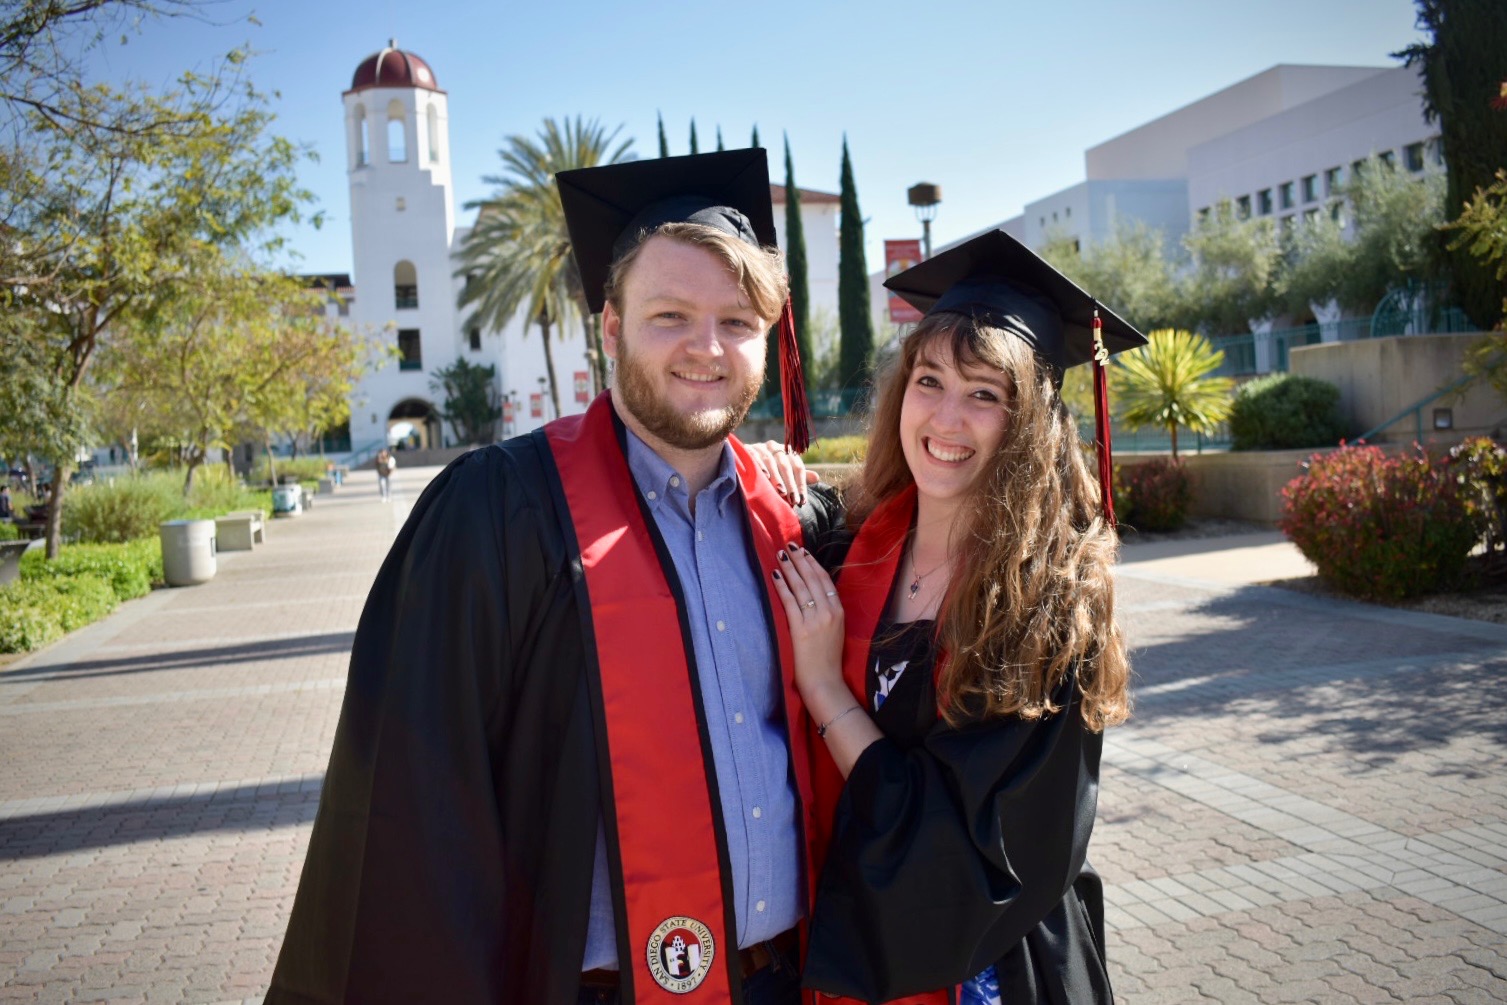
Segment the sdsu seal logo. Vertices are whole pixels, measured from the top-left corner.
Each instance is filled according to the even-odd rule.
[[[650,973],[659,985],[672,993],[685,994],[699,986],[710,971],[716,954],[712,933],[704,924],[686,916],[676,916],[665,919],[650,935],[647,945],[647,962]]]

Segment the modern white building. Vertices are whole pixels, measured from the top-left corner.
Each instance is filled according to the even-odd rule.
[[[343,98],[354,272],[340,289],[340,312],[363,331],[379,334],[396,348],[399,358],[363,379],[352,398],[350,445],[358,453],[400,436],[412,447],[447,446],[454,433],[440,421],[441,393],[432,386],[435,371],[460,360],[497,367],[499,397],[505,405],[499,436],[526,432],[556,417],[548,391],[543,343],[537,327],[516,316],[499,333],[468,326],[457,302],[463,286],[454,257],[469,230],[456,224],[450,152],[447,96],[426,61],[391,44],[361,62]],[[838,196],[802,189],[802,209],[813,308],[836,311]],[[561,413],[584,411],[592,392],[585,334],[579,320],[568,319],[550,334]],[[772,185],[777,236],[784,247],[784,188]]]
[[[1414,173],[1442,169],[1436,130],[1423,120],[1422,83],[1415,70],[1403,67],[1347,67],[1280,64],[1085,150],[1085,180],[1025,204],[1022,214],[999,225],[1035,249],[1060,236],[1087,247],[1111,237],[1122,224],[1142,223],[1160,231],[1169,247],[1175,247],[1199,217],[1223,199],[1231,200],[1240,215],[1272,217],[1282,227],[1296,226],[1322,212],[1341,218],[1344,210],[1337,193],[1357,163],[1377,154]],[[884,310],[883,272],[872,275],[876,319],[893,331]]]

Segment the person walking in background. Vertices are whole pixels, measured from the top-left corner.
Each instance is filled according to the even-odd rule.
[[[376,455],[375,466],[381,500],[385,502],[390,501],[391,495],[391,479],[397,465],[394,454],[388,448],[384,448]]]

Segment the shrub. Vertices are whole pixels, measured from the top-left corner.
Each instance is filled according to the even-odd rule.
[[[160,542],[154,537],[121,544],[82,544],[65,546],[56,559],[48,561],[40,550],[32,550],[22,557],[21,576],[24,581],[56,584],[78,578],[91,577],[107,583],[117,600],[127,600],[149,593],[152,583],[163,579]]]
[[[1317,568],[1321,579],[1338,591],[1364,599],[1394,599],[1447,589],[1459,583],[1478,532],[1447,459],[1433,459],[1420,448],[1414,454],[1390,457],[1377,447],[1356,445],[1311,457],[1306,471],[1283,488],[1284,510],[1279,526]]]
[[[13,523],[9,521],[0,520],[0,541],[17,540],[20,536],[19,528]]]
[[[1486,436],[1466,440],[1449,451],[1449,460],[1466,509],[1475,522],[1477,531],[1489,551],[1497,551],[1507,547],[1507,451]]]
[[[75,629],[99,619],[114,609],[119,602],[108,580],[92,575],[79,575],[71,577],[19,582],[0,591],[0,652],[25,652],[46,644]]]
[[[1169,531],[1179,529],[1186,521],[1191,499],[1191,483],[1185,466],[1179,461],[1168,458],[1155,458],[1148,461],[1116,467],[1114,483],[1114,502],[1117,520],[1122,525],[1141,531]]]
[[[306,456],[293,459],[279,457],[275,466],[278,479],[294,477],[301,481],[312,480],[316,481],[326,476],[326,459],[318,456]],[[253,470],[250,480],[254,482],[270,483],[268,462],[264,456]]]
[[[144,476],[118,478],[112,483],[99,482],[73,489],[66,497],[64,509],[64,533],[67,537],[87,542],[116,543],[156,535],[160,523],[173,517],[182,506],[181,479],[175,483],[172,474],[161,473]]]
[[[1331,446],[1339,442],[1345,433],[1339,413],[1340,392],[1337,387],[1322,380],[1285,373],[1257,378],[1244,384],[1237,390],[1228,422],[1234,450],[1290,449]]]
[[[867,438],[859,435],[821,438],[812,443],[802,457],[806,464],[828,463],[861,463],[866,456]]]

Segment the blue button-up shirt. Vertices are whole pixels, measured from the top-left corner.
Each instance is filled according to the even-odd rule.
[[[627,458],[631,472],[673,560],[685,603],[726,832],[739,948],[766,941],[794,926],[803,914],[800,892],[801,860],[797,796],[792,779],[779,673],[762,602],[763,586],[746,541],[741,497],[731,448],[726,445],[716,479],[696,497],[694,513],[684,478],[629,430]],[[599,827],[584,969],[617,968],[618,960],[604,832]]]

